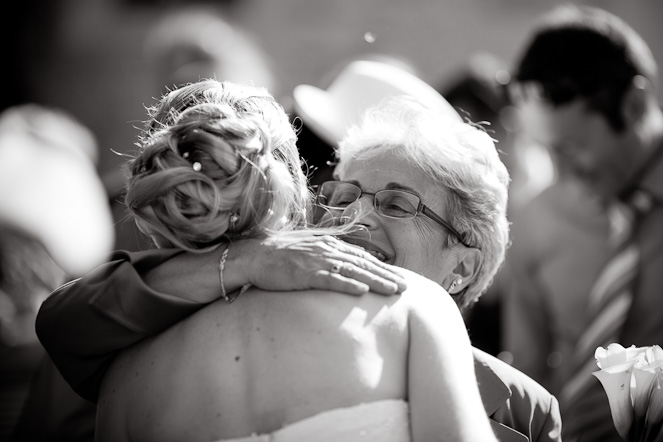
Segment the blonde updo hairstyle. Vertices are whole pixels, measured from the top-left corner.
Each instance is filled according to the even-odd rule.
[[[128,163],[129,177],[126,196],[126,205],[141,231],[150,236],[158,247],[176,247],[191,251],[203,251],[234,238],[263,237],[273,232],[297,230],[304,226],[310,197],[295,142],[296,135],[283,109],[265,89],[212,80],[203,80],[169,92],[153,107],[148,109],[149,120],[139,142],[139,154]]]

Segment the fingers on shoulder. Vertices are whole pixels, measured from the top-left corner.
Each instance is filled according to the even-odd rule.
[[[353,295],[361,295],[367,293],[370,289],[368,285],[361,281],[343,276],[340,272],[320,270],[314,273],[311,283],[312,288],[320,290],[325,290]]]

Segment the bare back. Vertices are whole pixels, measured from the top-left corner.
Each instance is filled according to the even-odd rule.
[[[99,440],[201,441],[244,436],[273,431],[285,425],[330,409],[383,399],[407,399],[409,289],[403,296],[387,297],[370,294],[360,297],[318,291],[272,292],[251,289],[231,305],[221,301],[210,305],[156,337],[147,340],[122,353],[110,368],[101,388],[97,422]]]

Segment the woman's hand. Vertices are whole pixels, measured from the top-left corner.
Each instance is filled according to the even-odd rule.
[[[404,278],[396,272],[396,268],[380,261],[359,247],[341,241],[331,236],[277,236],[266,239],[254,239],[238,241],[231,244],[229,259],[237,260],[236,268],[241,270],[250,283],[262,289],[275,291],[288,290],[318,289],[329,290],[354,295],[360,295],[370,291],[385,295],[399,294],[407,287]]]

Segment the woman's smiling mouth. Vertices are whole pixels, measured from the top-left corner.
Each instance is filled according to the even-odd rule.
[[[382,262],[388,262],[390,259],[385,253],[369,242],[359,238],[352,236],[345,236],[340,238],[344,241],[350,244],[358,246],[362,248],[367,252]]]

